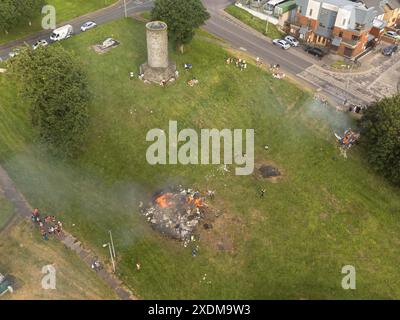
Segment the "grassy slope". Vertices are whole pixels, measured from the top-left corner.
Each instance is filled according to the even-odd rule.
[[[86,1],[78,0],[47,0],[46,3],[52,5],[56,8],[56,14],[57,24],[61,23],[63,22],[85,14],[102,8],[108,6],[117,1],[118,0],[84,0]],[[24,37],[30,34],[41,30],[41,22],[42,16],[40,11],[35,18],[31,21],[32,23],[30,27],[28,22],[16,27],[7,34],[0,34],[0,43],[1,44]]]
[[[252,15],[248,12],[234,5],[230,5],[224,9],[228,13],[254,29],[272,39],[278,38],[282,38],[283,33],[278,30],[276,26],[270,23],[268,25],[268,29],[266,33],[266,22],[261,19],[256,17]]]
[[[66,226],[106,259],[107,252],[100,247],[107,237],[107,230],[112,228],[116,244],[120,276],[143,298],[400,298],[399,266],[400,261],[398,254],[400,194],[382,179],[371,172],[355,148],[346,160],[340,157],[327,118],[336,127],[343,129],[348,125],[341,115],[312,104],[307,94],[288,82],[275,80],[268,74],[252,66],[244,72],[225,64],[226,53],[215,44],[196,39],[183,56],[171,56],[181,66],[185,61],[195,65],[191,72],[181,70],[181,79],[171,87],[148,86],[127,76],[146,60],[144,25],[130,20],[120,20],[66,41],[62,44],[80,56],[88,71],[94,98],[91,108],[92,122],[87,149],[78,163],[59,163],[46,157],[32,142],[29,126],[23,115],[24,105],[19,99],[13,99],[12,85],[0,77],[0,118],[7,122],[0,130],[0,154],[2,161],[20,188],[33,204],[61,216]],[[256,161],[274,162],[284,172],[284,179],[275,185],[252,177],[239,177],[229,174],[224,175],[214,166],[150,166],[145,162],[146,132],[154,127],[167,128],[169,118],[179,120],[179,128],[256,128]],[[137,214],[137,201],[161,187],[177,181],[203,189],[215,189],[217,196],[213,204],[226,213],[216,221],[213,231],[203,234],[199,256],[191,258],[190,249],[157,236]],[[357,291],[341,290],[341,266],[352,263],[357,269]],[[89,46],[101,41],[110,35],[123,42],[119,47],[104,55],[96,55]],[[220,239],[233,244],[233,253],[215,250],[215,243]],[[192,89],[184,83],[194,75],[200,80],[200,84]],[[261,187],[267,187],[267,197],[259,200],[258,193]],[[205,272],[212,284],[199,281]],[[134,265],[139,261],[143,269],[137,273]],[[263,147],[266,143],[271,147],[267,153]]]
[[[13,209],[12,204],[5,198],[0,189],[0,229],[7,224],[11,217],[14,212]]]
[[[14,276],[17,280],[17,288],[13,294],[8,294],[0,298],[1,299],[31,300],[42,299],[50,300],[61,299],[115,299],[116,295],[112,291],[106,284],[102,282],[98,276],[86,266],[84,262],[73,252],[60,243],[51,239],[47,243],[42,240],[37,229],[33,229],[31,223],[26,220],[13,227],[5,234],[0,235],[0,271]],[[43,266],[51,264],[56,268],[56,290],[44,290],[41,286],[41,280],[44,275],[41,272]]]

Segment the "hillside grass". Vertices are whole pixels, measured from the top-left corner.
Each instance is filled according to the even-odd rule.
[[[400,192],[370,170],[357,146],[348,152],[348,159],[341,157],[333,134],[354,125],[346,116],[313,101],[308,93],[288,82],[274,79],[270,74],[252,65],[242,72],[234,66],[224,64],[228,54],[214,42],[196,38],[183,55],[171,52],[171,60],[176,61],[181,75],[177,82],[166,88],[129,79],[129,72],[138,72],[138,66],[146,60],[145,24],[128,19],[113,22],[59,44],[76,54],[85,66],[94,98],[90,106],[91,125],[85,151],[77,161],[61,162],[48,156],[44,148],[38,145],[27,115],[28,106],[20,99],[12,82],[6,75],[0,75],[0,161],[32,205],[60,217],[66,228],[105,260],[109,252],[101,246],[108,240],[108,230],[112,230],[116,247],[118,275],[142,298],[169,299],[330,299],[400,298],[398,247],[400,242]],[[249,176],[234,176],[234,166],[229,166],[231,173],[224,173],[219,165],[189,166],[178,165],[152,166],[146,162],[146,133],[153,128],[168,129],[168,120],[177,120],[179,128],[230,128],[255,129],[255,155],[257,164],[270,163],[282,170],[283,178],[274,183],[261,179],[256,174]],[[201,230],[200,251],[197,257],[191,257],[191,247],[163,237],[151,229],[138,212],[139,201],[148,202],[155,191],[178,183],[204,191],[215,190],[217,196],[209,204],[223,212],[211,230]],[[349,263],[357,269],[357,290],[343,290],[341,268]],[[121,42],[120,46],[102,55],[96,54],[90,46],[112,36]],[[200,81],[196,87],[189,87],[185,82],[194,76]],[[218,241],[230,247],[229,251],[218,250]],[[193,70],[183,70],[182,63],[193,63]],[[260,188],[267,188],[266,198],[259,198]],[[142,267],[139,272],[135,266],[138,261]],[[205,273],[209,282],[201,281]]]
[[[266,36],[272,39],[280,38],[286,34],[282,33],[276,26],[269,22],[267,28],[267,22],[259,18],[254,16],[245,10],[240,8],[235,5],[230,5],[224,9],[225,11],[237,19],[241,21],[252,28]]]

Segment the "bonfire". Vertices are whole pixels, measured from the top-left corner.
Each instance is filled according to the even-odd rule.
[[[165,235],[183,241],[188,241],[191,237],[195,229],[199,224],[201,220],[205,218],[207,207],[204,197],[197,191],[190,189],[184,189],[180,187],[172,190],[164,191],[157,193],[154,197],[150,206],[142,210],[142,213],[151,224],[153,228]]]

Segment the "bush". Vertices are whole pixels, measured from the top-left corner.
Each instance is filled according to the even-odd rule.
[[[380,173],[396,185],[400,186],[400,94],[390,98],[386,98],[370,106],[361,120],[360,125],[363,130],[360,142],[364,147],[369,163]]]
[[[62,156],[71,157],[77,156],[82,146],[88,126],[88,111],[87,106],[90,96],[88,91],[86,77],[78,60],[58,44],[48,47],[35,50],[29,49],[22,50],[21,54],[10,61],[10,68],[12,73],[17,79],[22,96],[31,104],[31,116],[33,125],[38,128],[40,137],[54,154]]]

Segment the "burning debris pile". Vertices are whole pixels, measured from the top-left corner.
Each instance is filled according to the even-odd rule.
[[[340,134],[335,133],[335,136],[339,143],[340,143],[341,147],[348,149],[352,147],[353,145],[357,143],[360,136],[360,134],[355,132],[350,129],[347,129],[344,133],[344,135],[342,136],[338,135]]]
[[[155,195],[151,205],[147,208],[142,208],[142,213],[151,224],[153,228],[165,235],[185,242],[190,240],[195,229],[199,224],[201,220],[205,218],[208,208],[205,202],[205,198],[197,191],[190,189],[183,189],[182,187],[172,190],[164,191]]]

